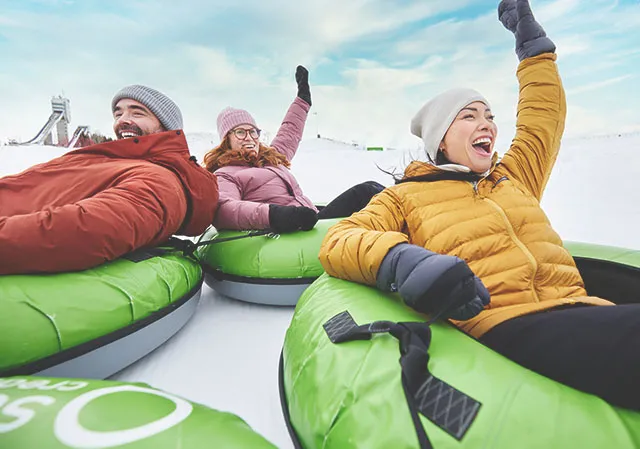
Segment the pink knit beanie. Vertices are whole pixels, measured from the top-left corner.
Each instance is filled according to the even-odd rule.
[[[228,107],[220,112],[217,118],[217,128],[220,139],[222,141],[230,130],[242,124],[246,124],[251,125],[257,128],[254,118],[245,110]]]

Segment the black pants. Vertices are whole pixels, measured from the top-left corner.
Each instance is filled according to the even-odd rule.
[[[368,181],[363,183],[353,186],[341,194],[333,200],[326,206],[319,211],[318,218],[321,219],[347,217],[360,210],[366,206],[373,196],[382,191],[386,187],[374,181]]]
[[[499,324],[480,338],[482,343],[527,368],[576,389],[596,395],[614,405],[640,411],[640,303],[613,306],[573,306],[517,317]]]

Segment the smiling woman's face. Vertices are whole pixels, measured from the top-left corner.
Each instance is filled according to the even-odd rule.
[[[259,139],[260,131],[250,125],[240,125],[228,132],[230,146],[232,150],[239,150],[258,153],[259,148]]]
[[[483,102],[473,102],[460,111],[447,131],[440,146],[441,150],[450,162],[468,167],[472,172],[482,173],[490,169],[493,150],[497,133],[497,127],[493,120],[493,116],[490,109]]]

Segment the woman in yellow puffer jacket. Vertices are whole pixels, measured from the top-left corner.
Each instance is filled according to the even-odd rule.
[[[397,184],[374,197],[367,207],[332,227],[321,245],[320,260],[329,275],[399,293],[406,304],[421,312],[442,315],[488,346],[528,368],[573,387],[599,396],[617,406],[640,409],[640,305],[615,305],[604,299],[588,296],[574,261],[540,207],[540,200],[558,153],[566,112],[564,92],[555,61],[555,46],[534,18],[527,0],[503,0],[499,6],[499,19],[515,36],[519,66],[517,72],[520,87],[517,114],[517,132],[510,149],[499,162],[493,151],[497,130],[487,99],[472,89],[452,89],[427,102],[411,122],[412,133],[422,138],[431,163],[413,161]]]

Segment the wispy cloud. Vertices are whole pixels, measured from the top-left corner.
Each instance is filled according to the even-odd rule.
[[[14,21],[14,20],[4,16],[0,15],[0,26],[5,27],[17,26],[19,24],[18,23]]]
[[[634,77],[633,75],[628,74],[588,84],[574,88],[568,91],[567,94],[574,95],[578,93],[582,93],[592,91],[606,87]]]

